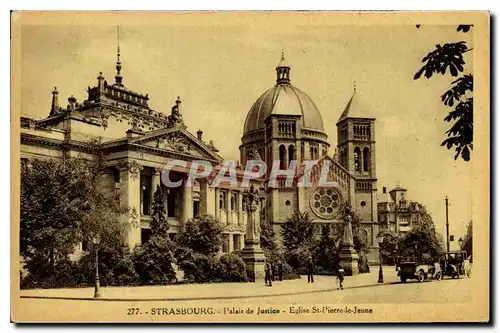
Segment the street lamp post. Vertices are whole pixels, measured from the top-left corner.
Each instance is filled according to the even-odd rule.
[[[101,297],[100,288],[100,280],[98,266],[98,255],[100,240],[100,235],[98,235],[94,237],[93,242],[95,246],[95,285],[94,298],[99,298]]]
[[[379,272],[378,283],[384,283],[383,273],[382,260],[381,247],[384,239],[382,234],[377,237],[377,240],[379,244]]]

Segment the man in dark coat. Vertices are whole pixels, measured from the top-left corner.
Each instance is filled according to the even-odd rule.
[[[314,283],[314,279],[313,275],[314,271],[314,264],[312,258],[313,257],[309,257],[308,264],[307,262],[307,267],[308,283]]]
[[[284,267],[283,269],[283,264],[280,260],[278,263],[278,277],[279,281],[283,281],[283,273]]]
[[[266,261],[265,266],[265,282],[267,286],[272,287],[272,267],[270,263],[271,262]]]
[[[339,288],[343,290],[343,284],[345,273],[345,272],[342,267],[343,266],[339,266],[339,268],[337,272],[337,280],[339,280]]]

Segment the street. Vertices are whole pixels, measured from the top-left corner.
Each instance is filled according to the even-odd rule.
[[[106,321],[106,313],[122,313],[126,321],[140,320],[183,321],[186,317],[168,315],[158,316],[162,309],[215,308],[218,315],[229,315],[228,319],[217,317],[221,320],[235,320],[237,317],[223,312],[249,308],[258,309],[268,308],[279,309],[284,313],[292,311],[290,307],[298,307],[326,306],[361,305],[370,305],[387,303],[398,304],[420,303],[435,306],[440,303],[467,303],[471,300],[473,280],[465,278],[419,283],[411,281],[405,284],[394,282],[385,285],[349,286],[348,280],[344,290],[337,290],[334,285],[335,279],[331,277],[319,277],[319,284],[307,284],[307,280],[276,282],[274,287],[270,288],[253,284],[248,284],[248,288],[254,292],[257,288],[263,292],[280,289],[284,290],[288,289],[286,285],[301,283],[302,289],[280,295],[267,295],[229,296],[229,298],[223,294],[209,299],[203,299],[203,295],[199,294],[200,299],[184,300],[152,300],[148,299],[131,301],[118,300],[74,300],[30,298],[21,298],[16,305],[25,310],[30,319],[40,321],[63,320]],[[209,284],[189,286],[191,290],[209,288]],[[237,288],[230,289],[240,289],[240,293],[244,294],[243,289],[239,283]],[[136,309],[137,313],[131,317],[130,309]],[[130,288],[123,287],[124,293],[130,293]],[[327,290],[323,287],[328,282],[331,288]],[[160,287],[142,287],[144,293],[146,288],[162,288]],[[171,287],[163,287],[166,291]],[[212,286],[217,288],[216,284]]]

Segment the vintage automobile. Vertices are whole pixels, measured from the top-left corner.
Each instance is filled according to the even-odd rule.
[[[430,264],[421,264],[411,261],[400,263],[398,267],[398,275],[402,283],[406,283],[407,279],[415,279],[419,282],[424,282],[424,281],[432,278],[438,281],[442,279],[443,274],[439,263]]]
[[[454,278],[460,278],[460,276],[464,276],[471,277],[471,270],[470,257],[467,257],[466,251],[451,251],[445,253],[444,257],[441,261],[441,267],[445,275]]]

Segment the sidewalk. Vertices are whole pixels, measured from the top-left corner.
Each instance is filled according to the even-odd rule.
[[[338,283],[335,276],[316,276],[313,284],[307,283],[307,277],[302,275],[301,279],[274,282],[272,287],[266,287],[263,280],[255,283],[227,283],[193,284],[162,286],[118,287],[101,287],[102,299],[93,299],[94,288],[43,289],[21,290],[21,298],[39,298],[81,300],[124,301],[136,301],[140,300],[157,301],[176,301],[222,299],[231,299],[261,297],[312,293],[338,290]],[[373,266],[370,273],[361,274],[351,277],[346,277],[344,283],[344,289],[358,288],[385,285],[399,281],[394,266],[384,266],[384,283],[378,283],[378,267]]]

